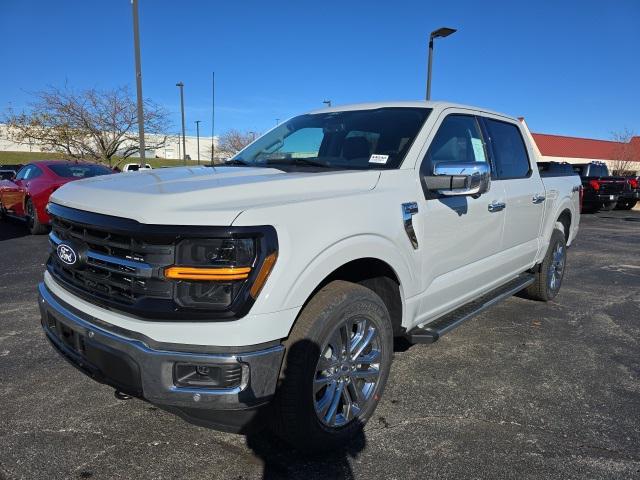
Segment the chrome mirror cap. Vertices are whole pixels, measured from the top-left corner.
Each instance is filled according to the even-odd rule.
[[[471,196],[480,195],[486,193],[490,190],[491,178],[491,171],[489,165],[483,162],[467,162],[463,163],[457,162],[441,162],[434,165],[433,176],[425,178],[426,182],[429,189],[445,196]]]

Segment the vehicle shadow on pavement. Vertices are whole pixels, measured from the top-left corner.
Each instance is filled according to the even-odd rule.
[[[356,434],[349,443],[336,449],[311,453],[298,450],[292,445],[283,441],[268,427],[274,425],[273,401],[268,407],[261,410],[253,420],[246,432],[246,443],[253,453],[263,464],[263,480],[269,480],[291,478],[302,478],[306,480],[319,479],[355,479],[350,462],[351,459],[355,459],[366,446],[366,440],[361,423],[356,419],[360,424]],[[293,350],[304,351],[308,358],[315,359],[319,358],[320,349],[318,345],[308,340],[302,340],[289,347]],[[310,396],[312,395],[312,385],[302,386],[290,375],[289,368],[285,365],[280,377],[278,391],[281,392],[289,386],[287,382],[294,382],[293,386],[297,389],[307,389]],[[305,421],[301,418],[297,428],[304,428]],[[312,409],[309,414],[316,415]]]
[[[10,240],[11,239],[23,237],[29,235],[29,233],[25,224],[17,220],[13,220],[5,218],[0,221],[0,241]]]

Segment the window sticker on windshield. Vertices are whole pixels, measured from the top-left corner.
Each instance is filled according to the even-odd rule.
[[[389,156],[390,155],[375,154],[370,155],[369,163],[384,164],[386,164],[388,160]]]
[[[485,152],[483,145],[482,140],[477,138],[471,138],[472,145],[475,159],[476,162],[486,162]]]

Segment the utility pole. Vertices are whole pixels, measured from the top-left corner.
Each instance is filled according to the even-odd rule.
[[[201,122],[200,120],[196,120],[195,122],[196,126],[197,138],[197,162],[199,166],[200,164],[200,155],[199,136],[199,125]]]
[[[139,28],[138,5],[138,0],[131,0],[133,16],[134,52],[135,59],[136,81],[137,103],[138,137],[139,135],[139,146],[140,168],[144,167],[145,163],[145,150],[144,127],[143,95],[142,90],[142,83],[141,60],[140,49]]]
[[[322,103],[326,105],[326,107],[331,107],[332,105],[332,101],[330,100],[324,100]]]
[[[215,135],[214,137],[215,131],[215,76],[215,72],[212,72],[212,114],[211,137],[211,165],[213,166],[215,163]]]
[[[276,126],[278,126],[280,122],[280,119],[278,118],[274,119],[276,120]]]
[[[448,36],[456,32],[458,30],[446,27],[444,27],[431,32],[429,40],[429,46],[427,75],[426,101],[430,100],[431,96],[431,88],[432,68],[433,46],[433,42],[435,38],[443,38]]]
[[[185,127],[184,103],[183,91],[184,87],[183,82],[179,82],[175,84],[180,90],[181,111],[182,121],[182,146],[184,163],[186,166],[186,150]]]

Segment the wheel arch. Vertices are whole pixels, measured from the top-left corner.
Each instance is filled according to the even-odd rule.
[[[387,308],[390,317],[394,336],[402,334],[403,304],[403,299],[399,277],[392,267],[384,261],[373,257],[365,257],[352,260],[337,268],[323,279],[307,298],[304,305],[321,289],[332,281],[341,280],[362,285],[372,290],[380,297]]]
[[[401,332],[406,314],[405,300],[418,292],[406,289],[417,288],[419,280],[415,275],[415,271],[410,266],[411,259],[406,257],[405,252],[388,239],[374,235],[365,235],[346,239],[333,245],[314,258],[296,278],[287,282],[292,287],[283,301],[283,305],[300,307],[298,315],[315,293],[328,283],[338,279],[361,284],[371,289],[379,295],[387,307],[391,317],[394,333]]]
[[[561,223],[564,227],[565,240],[567,244],[569,243],[571,230],[572,220],[572,214],[569,208],[564,208],[566,209],[562,210],[558,216],[556,221]]]

